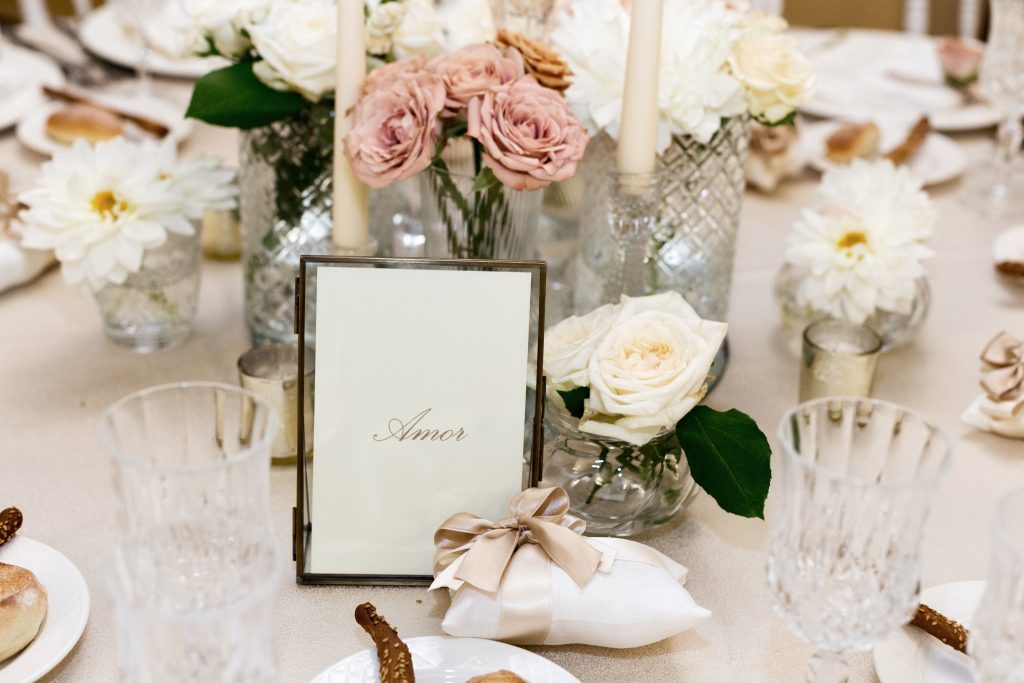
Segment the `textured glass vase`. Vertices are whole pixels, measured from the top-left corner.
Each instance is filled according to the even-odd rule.
[[[687,136],[673,136],[670,146],[659,156],[659,197],[657,217],[643,256],[647,270],[645,294],[673,290],[679,292],[704,319],[727,322],[736,239],[745,184],[744,165],[749,139],[750,125],[747,116],[724,120],[721,128],[707,145]],[[622,259],[619,245],[610,229],[609,218],[615,213],[613,184],[619,181],[615,159],[616,143],[603,132],[590,141],[581,170],[588,188],[580,221],[580,247],[577,261],[574,308],[581,315],[610,302],[608,281],[621,276],[616,270]],[[712,366],[711,375],[720,379],[727,363],[728,349],[726,342]]]
[[[618,440],[581,432],[578,427],[578,420],[549,400],[545,414],[545,424],[543,486],[560,486],[566,490],[571,500],[573,514],[586,521],[588,535],[631,536],[666,522],[692,502],[698,491],[673,429],[668,430],[641,447]]]
[[[735,243],[745,182],[743,167],[749,138],[749,120],[743,116],[725,120],[721,129],[706,146],[686,136],[674,136],[669,147],[660,157],[661,199],[657,225],[648,243],[645,257],[648,269],[647,293],[674,290],[683,295],[703,318],[727,321]],[[583,165],[590,201],[585,203],[581,220],[581,239],[575,309],[579,315],[610,301],[600,300],[609,269],[616,259],[616,245],[608,226],[609,204],[601,199],[608,196],[607,187],[617,178],[614,141],[604,133],[590,141]]]
[[[164,246],[145,251],[140,272],[130,274],[121,285],[110,283],[93,294],[101,314],[106,335],[117,344],[142,353],[173,347],[184,341],[191,332],[197,306],[199,283],[200,248],[198,235],[186,236],[169,233]]]
[[[328,107],[314,107],[302,111],[294,117],[241,134],[239,181],[245,279],[245,318],[255,342],[289,342],[294,340],[294,282],[297,275],[300,254],[322,255],[331,253],[332,218],[331,214],[333,134],[333,118]]]
[[[922,277],[917,281],[916,294],[908,313],[896,313],[878,309],[863,323],[882,337],[883,345],[882,350],[887,351],[900,346],[911,340],[924,324],[930,307],[931,295],[927,279]],[[781,309],[783,325],[794,349],[800,348],[803,331],[812,322],[829,316],[826,313],[798,303],[797,291],[804,276],[800,269],[788,264],[782,268],[776,279],[775,286],[775,297]]]
[[[464,139],[450,141],[443,154],[444,167],[431,166],[420,174],[420,221],[426,236],[426,253],[427,257],[474,259],[534,259],[540,209],[543,192],[516,190],[499,183],[478,191],[473,190],[478,171],[474,166],[472,145]]]

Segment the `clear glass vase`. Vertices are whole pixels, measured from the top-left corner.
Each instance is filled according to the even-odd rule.
[[[294,341],[294,284],[301,254],[326,255],[332,252],[332,188],[333,116],[330,107],[311,107],[288,119],[242,133],[239,166],[240,208],[243,238],[243,258],[245,277],[245,319],[255,343]]]
[[[543,486],[560,486],[566,490],[572,503],[572,513],[586,521],[588,535],[631,536],[667,522],[693,501],[699,489],[690,475],[688,464],[673,430],[667,430],[644,446],[636,446],[622,441],[580,432],[577,419],[549,400],[545,412],[545,432]]]
[[[659,156],[659,197],[656,223],[647,239],[643,257],[646,268],[644,294],[673,290],[679,292],[703,318],[727,322],[736,239],[745,184],[744,166],[750,134],[750,118],[743,116],[723,120],[722,127],[707,145],[687,136],[673,136],[670,146]],[[590,141],[581,169],[587,188],[580,223],[580,245],[577,259],[574,307],[576,314],[584,314],[606,303],[611,303],[609,280],[620,277],[621,250],[609,222],[615,211],[615,186],[619,181],[615,159],[616,143],[604,132]],[[724,373],[728,358],[728,344],[724,343],[710,372],[718,382]]]
[[[186,236],[169,233],[167,241],[160,247],[145,251],[140,272],[129,275],[122,284],[108,284],[93,294],[101,314],[105,334],[115,343],[141,353],[174,347],[183,342],[191,333],[197,306],[200,277],[200,248],[198,235]]]
[[[878,309],[864,323],[881,337],[883,342],[882,351],[888,351],[909,342],[923,326],[930,308],[931,296],[930,287],[926,278],[922,277],[917,282],[916,295],[908,313],[899,313]],[[812,322],[828,317],[826,313],[798,303],[797,292],[804,275],[799,268],[787,263],[776,277],[774,294],[781,309],[783,325],[790,339],[790,345],[795,351],[800,348],[804,329]]]
[[[443,155],[443,168],[433,165],[420,174],[420,217],[426,239],[426,255],[430,257],[476,259],[529,259],[534,257],[538,222],[543,192],[515,190],[499,182],[479,191],[473,191],[478,169],[474,158],[472,145],[466,140],[451,140]]]

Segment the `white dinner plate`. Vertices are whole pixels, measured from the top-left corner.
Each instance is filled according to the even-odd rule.
[[[0,126],[0,131],[15,124],[27,113],[41,105],[45,100],[41,86],[46,85],[60,88],[64,83],[64,77],[58,66],[47,57],[29,50],[4,42],[0,46]]]
[[[960,148],[952,139],[939,133],[931,132],[907,164],[910,172],[928,186],[949,181],[963,174],[967,167],[967,160]],[[828,137],[844,124],[840,122],[831,121],[808,124],[801,127],[800,137],[808,163],[818,171],[823,172],[838,165],[827,158],[825,142]],[[878,154],[884,154],[902,142],[908,131],[908,127],[883,122],[879,124],[881,140]]]
[[[465,683],[469,678],[503,669],[513,672],[531,683],[580,683],[577,679],[552,662],[536,654],[508,644],[484,639],[426,636],[405,639],[411,653],[417,682],[426,683]],[[379,665],[375,647],[349,656],[317,675],[310,683],[379,683]]]
[[[95,94],[94,99],[100,104],[105,104],[120,111],[145,116],[168,127],[170,136],[179,144],[190,135],[193,129],[193,122],[184,118],[180,108],[170,102],[156,98],[142,98],[123,96]],[[19,141],[29,149],[46,156],[52,156],[57,150],[67,148],[67,145],[52,138],[47,134],[46,128],[48,119],[51,114],[69,105],[61,102],[51,102],[40,107],[24,117],[18,124],[16,134]]]
[[[138,63],[140,44],[138,39],[126,31],[113,6],[107,5],[91,11],[82,21],[79,33],[79,38],[86,49],[103,59],[123,67],[134,69]],[[157,50],[152,50],[148,62],[150,72],[155,75],[182,78],[196,79],[215,69],[227,66],[228,62],[220,57],[201,58],[197,57],[173,58]]]
[[[818,68],[818,85],[811,101],[801,107],[801,111],[814,116],[847,121],[889,119],[912,120],[923,114],[928,115],[934,129],[945,133],[989,128],[1000,121],[999,112],[989,105],[965,101],[959,92],[945,85],[934,38],[887,31],[863,30],[825,31],[803,30],[794,32]]]
[[[19,535],[0,548],[0,562],[20,566],[32,571],[47,590],[48,598],[48,610],[37,637],[20,652],[0,663],[0,679],[5,683],[30,683],[39,679],[59,664],[79,640],[88,619],[90,607],[90,596],[85,580],[75,565],[62,554],[41,542]]]
[[[915,627],[907,625],[903,627],[874,647],[873,654],[875,669],[881,683],[975,683],[969,657],[942,643],[934,637]],[[966,581],[940,585],[922,591],[920,601],[969,629],[973,615],[981,599],[985,581]]]

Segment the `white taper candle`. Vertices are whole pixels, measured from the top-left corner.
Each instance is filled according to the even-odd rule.
[[[351,116],[350,111],[357,101],[360,87],[366,73],[366,62],[364,40],[364,0],[338,0],[337,59],[337,71],[335,101],[335,110],[333,194],[333,242],[340,248],[357,249],[366,245],[369,239],[367,188],[354,174],[344,153],[342,139],[351,127]]]
[[[659,118],[658,96],[659,82],[661,31],[663,0],[632,0],[630,28],[617,157],[617,165],[620,173],[637,174],[646,174],[654,172],[656,168],[657,125]]]

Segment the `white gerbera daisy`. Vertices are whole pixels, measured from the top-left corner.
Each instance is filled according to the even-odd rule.
[[[176,156],[176,141],[167,138],[160,146],[159,151],[162,177],[169,180],[174,188],[180,193],[183,204],[183,211],[186,217],[195,221],[201,220],[205,211],[212,209],[225,210],[234,209],[237,205],[238,190],[234,171],[223,167],[219,160],[211,157],[194,157],[178,162]]]
[[[182,194],[164,174],[160,158],[151,148],[117,138],[92,147],[81,140],[69,149],[60,151],[45,165],[35,187],[19,197],[29,208],[21,214],[26,227],[21,242],[26,248],[53,249],[62,266],[62,273],[69,284],[85,283],[95,291],[109,283],[122,284],[128,275],[141,269],[145,250],[160,246],[166,241],[168,232],[184,235],[194,234],[194,229],[184,212]]]
[[[831,169],[824,177],[818,193],[821,201],[816,208],[805,211],[790,237],[786,260],[801,270],[803,278],[797,291],[797,304],[859,325],[877,310],[905,314],[909,312],[915,295],[917,281],[925,272],[922,261],[933,254],[923,243],[933,232],[937,216],[928,196],[907,170],[886,160],[872,162],[857,160],[848,166]]]

